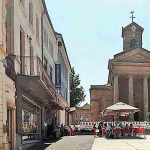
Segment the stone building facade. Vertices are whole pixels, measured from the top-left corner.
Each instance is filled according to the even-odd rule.
[[[0,149],[3,150],[7,150],[12,149],[12,150],[16,149],[16,117],[15,119],[16,115],[15,94],[15,84],[5,73],[5,67],[7,66],[5,58],[7,56],[6,47],[6,28],[5,24],[6,20],[6,2],[5,0],[1,0],[0,3]]]
[[[57,63],[61,65],[61,77],[60,86],[57,87],[57,95],[59,103],[61,103],[63,107],[63,110],[59,110],[57,114],[58,120],[60,125],[63,124],[69,124],[69,118],[68,113],[70,105],[70,79],[71,69],[71,65],[68,56],[64,41],[64,40],[61,34],[60,33],[56,33],[56,34],[58,41],[58,58]]]
[[[112,103],[113,105],[113,90],[111,86],[107,85],[91,85],[90,92],[90,96],[91,102],[90,100],[91,108],[91,120],[95,122],[95,121],[99,121],[99,120],[103,119],[101,113],[104,109],[105,108],[111,105]]]
[[[142,36],[144,29],[136,23],[132,21],[132,23],[123,28],[122,27],[123,47],[123,52],[122,52],[118,54],[114,55],[114,58],[109,60],[108,67],[109,71],[108,82],[109,88],[113,89],[112,90],[112,96],[110,99],[115,103],[120,101],[139,108],[141,112],[138,112],[133,115],[129,118],[128,119],[130,120],[141,121],[145,119],[145,115],[147,115],[150,111],[150,79],[149,81],[150,73],[150,52],[142,47]],[[104,106],[100,109],[94,110],[96,111],[94,112],[99,114],[102,110],[106,108],[99,99],[97,102],[98,104]],[[91,110],[96,108],[92,107],[92,102],[96,99],[92,97],[93,94],[94,96],[94,91],[91,87],[90,92],[91,94]],[[100,90],[98,94],[101,94],[101,85],[98,89]],[[106,103],[105,101],[102,102]]]
[[[6,58],[7,62],[6,74],[15,82],[16,90],[15,96],[16,106],[16,131],[17,135],[16,145],[17,149],[26,149],[28,148],[37,142],[41,142],[43,140],[47,138],[47,126],[53,122],[55,126],[59,121],[57,116],[59,110],[69,110],[70,101],[70,95],[68,94],[66,107],[59,99],[58,95],[58,91],[56,87],[56,66],[59,62],[58,47],[59,39],[55,31],[45,4],[45,0],[7,0],[6,11],[7,13],[6,17],[7,45],[7,52],[8,54]],[[67,81],[70,73],[70,65],[67,53],[64,56],[65,62],[67,66]],[[69,80],[67,83],[67,91],[69,91]],[[60,78],[61,72],[57,72],[59,76]],[[65,120],[66,114],[65,114],[63,119],[61,120]]]

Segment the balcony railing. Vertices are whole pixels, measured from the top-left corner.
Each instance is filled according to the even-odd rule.
[[[53,82],[50,78],[47,71],[43,66],[40,58],[38,57],[29,57],[31,56],[18,57],[14,55],[12,55],[5,58],[7,59],[7,63],[6,74],[11,78],[14,80],[17,73],[18,73],[22,75],[31,76],[39,76],[40,78],[43,82],[50,93],[53,99],[56,99],[56,91],[55,86]],[[18,68],[16,68],[13,66],[18,66]],[[18,61],[15,61],[15,59],[18,59]],[[16,62],[16,65],[15,64]]]
[[[14,63],[14,59],[15,59],[14,55],[8,55],[6,58],[7,65],[6,68],[6,75],[11,78],[11,79],[15,81],[16,77],[16,74],[14,66],[15,66]]]
[[[38,61],[37,69],[38,67],[38,74],[41,78],[42,80],[49,90],[53,97],[54,98],[56,99],[56,91],[55,86],[51,79],[50,78],[50,77],[47,72],[47,71],[43,66],[41,61],[39,57],[37,63]]]

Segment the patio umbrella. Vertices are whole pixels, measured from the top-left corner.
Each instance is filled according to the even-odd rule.
[[[119,103],[116,103],[106,108],[105,108],[104,112],[106,112],[106,115],[110,116],[108,115],[115,116],[115,115],[118,116],[116,115],[121,116],[127,116],[136,112],[140,111],[138,108],[131,106],[122,102],[117,102]]]
[[[122,102],[118,102],[118,103],[112,105],[106,108],[105,109],[106,112],[120,112],[129,114],[130,113],[134,113],[140,111],[138,108],[131,106]]]

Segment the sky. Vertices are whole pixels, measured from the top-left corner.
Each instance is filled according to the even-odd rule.
[[[85,102],[83,104],[87,102],[90,103],[90,95],[89,90],[91,85],[102,85],[107,84],[108,76],[108,60],[113,58],[114,55],[123,51],[123,47],[121,33],[121,29],[127,25],[131,23],[130,12],[134,10],[135,11],[134,16],[137,17],[133,20],[144,28],[143,39],[143,47],[150,50],[150,0],[45,0],[50,17],[55,30],[63,35],[63,36],[68,54],[70,60],[71,66],[75,68],[76,73],[80,75],[81,84],[84,88],[86,96]]]

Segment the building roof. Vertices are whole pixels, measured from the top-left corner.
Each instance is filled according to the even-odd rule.
[[[54,34],[55,38],[57,38],[55,32],[52,22],[50,18],[50,16],[47,9],[46,5],[45,0],[42,0],[42,2],[44,9],[44,13],[46,14],[51,27]]]
[[[64,47],[67,58],[69,65],[71,71],[71,65],[68,55],[67,51],[64,40],[62,34],[61,34],[57,32],[55,32],[56,37],[58,35],[59,35],[61,39],[62,43]]]
[[[90,109],[90,104],[87,103],[83,105],[82,108],[83,109]]]
[[[141,27],[141,26],[134,22],[133,22],[128,25],[124,27],[122,27],[122,36],[123,38],[124,31],[128,30],[130,27],[134,25],[135,26],[140,30],[143,32],[144,30],[145,29]]]
[[[110,89],[111,85],[109,84],[105,84],[107,85],[91,85],[90,91],[91,90],[96,89],[94,90],[99,89]]]
[[[123,51],[119,53],[114,55],[114,59],[115,58],[119,56],[123,55],[127,53],[131,53],[130,52],[135,50],[140,48],[135,48],[137,49],[133,49],[129,51]],[[142,51],[144,51],[150,54],[150,51],[146,49],[142,48],[139,49]]]

